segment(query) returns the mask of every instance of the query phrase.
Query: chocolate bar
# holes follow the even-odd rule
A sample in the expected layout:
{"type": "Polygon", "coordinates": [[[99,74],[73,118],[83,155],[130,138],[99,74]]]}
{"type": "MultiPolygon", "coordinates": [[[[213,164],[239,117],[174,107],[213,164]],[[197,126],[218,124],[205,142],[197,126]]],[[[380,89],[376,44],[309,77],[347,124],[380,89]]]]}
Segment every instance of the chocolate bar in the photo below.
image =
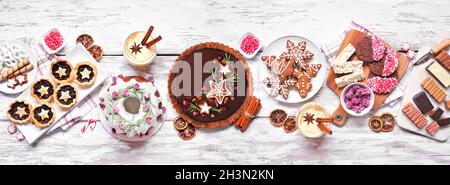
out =
{"type": "Polygon", "coordinates": [[[426,130],[429,134],[433,135],[438,131],[440,126],[434,121],[432,122],[427,126],[426,130]]]}
{"type": "Polygon", "coordinates": [[[437,124],[442,127],[442,126],[446,126],[450,124],[450,118],[446,118],[442,119],[441,118],[438,122],[437,120],[437,124]]]}
{"type": "Polygon", "coordinates": [[[413,100],[415,104],[418,108],[422,114],[426,114],[431,111],[432,111],[434,107],[432,103],[430,101],[425,92],[421,91],[423,92],[420,92],[413,97],[413,100]]]}
{"type": "Polygon", "coordinates": [[[438,103],[442,103],[447,95],[446,94],[437,84],[432,78],[433,77],[427,77],[422,81],[421,86],[435,99],[438,103]]]}
{"type": "Polygon", "coordinates": [[[441,120],[440,119],[441,117],[444,112],[441,108],[438,107],[438,108],[430,113],[430,117],[435,121],[441,120]]]}
{"type": "Polygon", "coordinates": [[[427,123],[426,117],[411,103],[407,103],[402,109],[402,111],[416,126],[420,129],[424,127],[427,123]]]}
{"type": "Polygon", "coordinates": [[[450,85],[450,73],[443,67],[437,62],[434,62],[426,68],[426,70],[446,88],[448,88],[450,85]]]}
{"type": "Polygon", "coordinates": [[[450,58],[449,54],[445,51],[444,50],[440,52],[439,52],[437,56],[435,57],[440,63],[443,66],[449,71],[450,71],[450,58]]]}

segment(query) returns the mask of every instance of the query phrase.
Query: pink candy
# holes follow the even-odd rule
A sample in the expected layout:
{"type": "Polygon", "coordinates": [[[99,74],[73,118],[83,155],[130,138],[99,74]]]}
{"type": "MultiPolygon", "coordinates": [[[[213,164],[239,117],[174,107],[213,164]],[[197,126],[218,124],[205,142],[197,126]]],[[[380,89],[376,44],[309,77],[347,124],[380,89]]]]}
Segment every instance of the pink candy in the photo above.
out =
{"type": "Polygon", "coordinates": [[[415,52],[412,50],[408,50],[407,53],[407,57],[411,60],[413,60],[415,57],[415,52]]]}
{"type": "Polygon", "coordinates": [[[253,54],[259,47],[259,40],[257,38],[250,34],[248,34],[243,38],[241,43],[240,45],[240,49],[244,52],[249,55],[253,54]]]}
{"type": "Polygon", "coordinates": [[[401,44],[401,50],[405,52],[408,52],[411,48],[409,44],[408,43],[405,43],[401,44]]]}
{"type": "Polygon", "coordinates": [[[63,43],[63,39],[60,33],[60,32],[55,29],[53,29],[45,36],[44,40],[46,44],[51,50],[55,50],[59,48],[63,43]]]}
{"type": "Polygon", "coordinates": [[[351,87],[348,88],[344,95],[344,100],[345,106],[349,109],[354,111],[358,113],[362,112],[365,109],[369,107],[370,103],[370,90],[365,87],[361,85],[357,84],[356,84],[351,87]]]}

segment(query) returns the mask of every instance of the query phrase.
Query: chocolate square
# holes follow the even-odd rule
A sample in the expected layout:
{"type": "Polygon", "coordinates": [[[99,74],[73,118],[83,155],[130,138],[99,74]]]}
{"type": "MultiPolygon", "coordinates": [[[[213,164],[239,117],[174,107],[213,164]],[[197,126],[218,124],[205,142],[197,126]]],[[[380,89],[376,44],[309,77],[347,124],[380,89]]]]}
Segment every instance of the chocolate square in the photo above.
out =
{"type": "Polygon", "coordinates": [[[418,108],[422,114],[426,114],[432,110],[433,110],[434,106],[433,105],[430,101],[425,92],[421,91],[423,92],[420,92],[413,97],[413,100],[415,104],[418,108]]]}
{"type": "Polygon", "coordinates": [[[443,118],[445,119],[441,119],[438,121],[437,122],[440,127],[445,126],[450,124],[450,118],[443,118]]]}
{"type": "Polygon", "coordinates": [[[430,113],[430,117],[435,121],[441,120],[440,119],[441,117],[444,112],[441,108],[438,107],[438,108],[430,113]]]}

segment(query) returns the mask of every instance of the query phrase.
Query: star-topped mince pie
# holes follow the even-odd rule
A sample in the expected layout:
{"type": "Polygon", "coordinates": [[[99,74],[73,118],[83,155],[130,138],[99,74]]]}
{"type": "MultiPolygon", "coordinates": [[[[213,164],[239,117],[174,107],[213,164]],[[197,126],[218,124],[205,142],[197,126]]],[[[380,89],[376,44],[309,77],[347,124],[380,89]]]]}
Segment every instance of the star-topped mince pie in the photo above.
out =
{"type": "Polygon", "coordinates": [[[46,103],[41,104],[37,105],[32,109],[32,115],[31,119],[32,121],[36,127],[42,128],[50,126],[53,122],[55,117],[55,113],[50,104],[46,103]]]}
{"type": "Polygon", "coordinates": [[[62,84],[56,89],[54,99],[57,105],[63,108],[68,109],[72,107],[72,106],[76,104],[78,96],[78,92],[77,91],[71,84],[67,83],[63,84],[62,84]]]}
{"type": "Polygon", "coordinates": [[[27,122],[30,118],[31,106],[27,101],[23,100],[17,100],[15,101],[9,105],[9,107],[7,111],[7,114],[10,120],[15,123],[19,124],[27,122]]]}
{"type": "Polygon", "coordinates": [[[73,68],[71,64],[66,60],[57,60],[51,64],[51,74],[56,83],[60,84],[65,83],[69,83],[73,78],[72,71],[73,73],[73,68]]]}
{"type": "Polygon", "coordinates": [[[96,80],[97,70],[95,66],[95,65],[90,62],[82,62],[77,64],[75,69],[76,73],[75,78],[75,82],[79,84],[80,86],[84,87],[88,87],[92,85],[95,81],[96,80]]]}
{"type": "Polygon", "coordinates": [[[34,82],[31,87],[31,95],[39,102],[49,102],[51,101],[54,94],[54,90],[55,86],[52,81],[46,78],[41,78],[34,82]]]}

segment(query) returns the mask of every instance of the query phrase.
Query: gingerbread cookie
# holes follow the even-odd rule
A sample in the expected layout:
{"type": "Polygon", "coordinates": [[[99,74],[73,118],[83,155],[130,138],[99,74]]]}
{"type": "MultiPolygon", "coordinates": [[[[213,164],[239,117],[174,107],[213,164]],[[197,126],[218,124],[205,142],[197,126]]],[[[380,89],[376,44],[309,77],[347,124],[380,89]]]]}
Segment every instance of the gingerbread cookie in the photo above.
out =
{"type": "Polygon", "coordinates": [[[390,76],[397,69],[399,61],[397,55],[397,51],[390,47],[386,49],[386,54],[381,61],[368,64],[371,72],[372,73],[379,76],[390,76]]]}
{"type": "Polygon", "coordinates": [[[372,62],[379,61],[384,56],[385,48],[384,42],[379,37],[375,36],[365,36],[361,41],[356,44],[356,54],[357,58],[365,62],[372,62]]]}
{"type": "Polygon", "coordinates": [[[276,61],[276,56],[272,55],[273,56],[262,56],[261,59],[269,70],[273,69],[272,68],[272,64],[273,66],[274,61],[276,61]]]}
{"type": "Polygon", "coordinates": [[[398,80],[394,77],[382,77],[374,76],[376,77],[369,78],[367,82],[367,85],[371,88],[374,93],[379,94],[385,94],[393,91],[398,84],[398,80]]]}
{"type": "Polygon", "coordinates": [[[312,83],[310,82],[311,76],[305,72],[301,71],[302,70],[297,70],[294,74],[296,77],[298,81],[296,86],[298,90],[299,94],[302,98],[305,98],[308,94],[308,93],[312,88],[312,83]]]}

